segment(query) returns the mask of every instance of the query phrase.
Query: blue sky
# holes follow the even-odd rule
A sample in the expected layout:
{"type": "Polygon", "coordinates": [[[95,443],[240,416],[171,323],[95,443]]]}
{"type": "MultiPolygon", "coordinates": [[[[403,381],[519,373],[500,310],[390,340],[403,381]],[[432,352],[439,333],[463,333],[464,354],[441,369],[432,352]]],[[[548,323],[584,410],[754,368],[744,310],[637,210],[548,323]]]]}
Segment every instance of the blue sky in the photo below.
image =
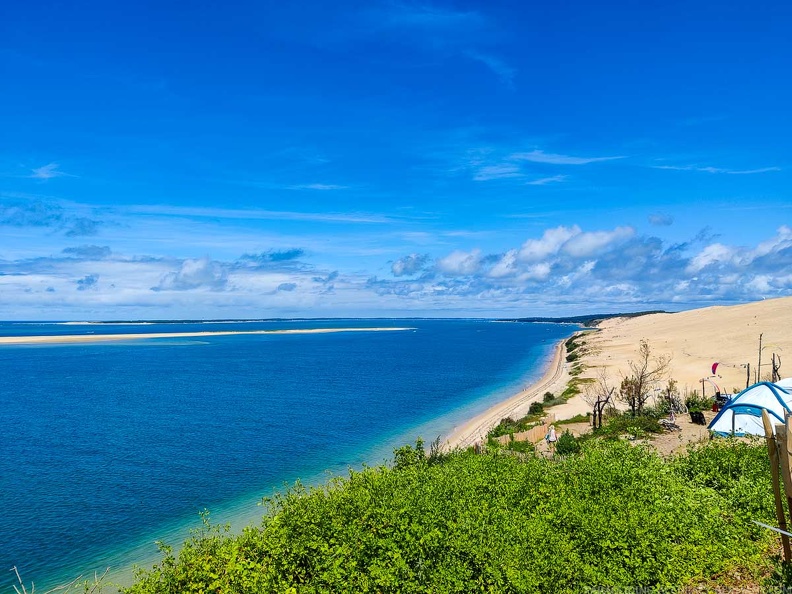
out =
{"type": "Polygon", "coordinates": [[[792,5],[776,2],[555,3],[386,1],[315,3],[5,3],[0,20],[0,319],[226,318],[285,316],[478,316],[553,315],[726,304],[792,294],[792,76],[792,5]]]}

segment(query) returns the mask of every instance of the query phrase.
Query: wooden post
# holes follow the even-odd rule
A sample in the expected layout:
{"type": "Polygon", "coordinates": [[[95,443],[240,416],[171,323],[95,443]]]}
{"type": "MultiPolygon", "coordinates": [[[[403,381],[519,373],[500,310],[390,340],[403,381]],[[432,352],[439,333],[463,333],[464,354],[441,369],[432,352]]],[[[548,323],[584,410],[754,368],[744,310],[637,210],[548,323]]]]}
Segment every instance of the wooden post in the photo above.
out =
{"type": "Polygon", "coordinates": [[[759,340],[758,363],[756,375],[756,383],[759,383],[761,380],[761,369],[762,347],[762,336],[764,335],[760,332],[759,340]]]}
{"type": "MultiPolygon", "coordinates": [[[[762,415],[768,452],[770,460],[772,481],[777,519],[781,530],[787,531],[787,524],[781,494],[779,479],[779,464],[778,447],[773,432],[773,428],[768,413],[763,409],[762,415]]],[[[792,550],[790,547],[789,537],[785,534],[781,534],[782,544],[785,563],[792,560],[792,550]]]]}

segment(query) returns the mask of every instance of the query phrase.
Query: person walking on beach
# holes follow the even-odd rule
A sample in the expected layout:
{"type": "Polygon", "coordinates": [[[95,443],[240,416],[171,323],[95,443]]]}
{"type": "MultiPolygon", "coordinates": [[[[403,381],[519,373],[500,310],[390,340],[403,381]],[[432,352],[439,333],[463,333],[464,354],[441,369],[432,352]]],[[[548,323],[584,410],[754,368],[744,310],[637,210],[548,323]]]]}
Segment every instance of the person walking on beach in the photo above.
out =
{"type": "Polygon", "coordinates": [[[554,453],[555,444],[557,440],[557,436],[556,431],[554,425],[550,425],[545,438],[549,446],[550,452],[554,453]]]}

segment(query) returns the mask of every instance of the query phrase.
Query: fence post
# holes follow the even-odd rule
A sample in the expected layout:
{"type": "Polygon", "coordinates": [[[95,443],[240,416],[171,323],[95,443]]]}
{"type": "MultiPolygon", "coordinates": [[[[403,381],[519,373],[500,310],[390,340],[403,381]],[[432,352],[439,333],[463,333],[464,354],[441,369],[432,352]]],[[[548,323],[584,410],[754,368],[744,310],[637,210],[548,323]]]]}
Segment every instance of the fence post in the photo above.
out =
{"type": "MultiPolygon", "coordinates": [[[[771,469],[772,483],[775,502],[776,514],[778,523],[781,530],[787,531],[786,517],[783,506],[779,478],[779,464],[778,445],[775,438],[771,421],[767,411],[763,409],[762,416],[771,469]]],[[[785,533],[781,535],[784,558],[785,562],[792,560],[792,553],[789,538],[785,533]]]]}

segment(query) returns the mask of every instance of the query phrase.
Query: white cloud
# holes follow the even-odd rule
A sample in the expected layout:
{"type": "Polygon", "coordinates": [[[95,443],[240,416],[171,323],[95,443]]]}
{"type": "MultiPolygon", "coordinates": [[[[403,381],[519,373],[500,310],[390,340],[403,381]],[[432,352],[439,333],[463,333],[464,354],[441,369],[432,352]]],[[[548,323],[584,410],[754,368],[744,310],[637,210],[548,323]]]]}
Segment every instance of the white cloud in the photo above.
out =
{"type": "Polygon", "coordinates": [[[488,67],[500,80],[504,84],[509,87],[513,86],[516,73],[516,69],[510,66],[502,60],[492,55],[476,51],[469,51],[465,53],[472,59],[482,63],[488,67]]]}
{"type": "Polygon", "coordinates": [[[539,163],[561,165],[580,165],[626,158],[622,156],[594,157],[576,157],[567,155],[547,153],[541,150],[533,150],[535,151],[520,153],[515,153],[510,156],[511,159],[522,160],[539,163]]]}
{"type": "Polygon", "coordinates": [[[59,165],[56,163],[51,163],[31,170],[31,174],[27,177],[34,179],[46,180],[58,177],[67,176],[70,175],[59,170],[59,165]]]}
{"type": "Polygon", "coordinates": [[[392,263],[391,270],[393,275],[397,277],[414,275],[423,270],[429,260],[429,256],[425,254],[416,254],[414,253],[397,260],[392,263]]]}
{"type": "Polygon", "coordinates": [[[213,261],[208,258],[190,259],[182,261],[179,271],[168,272],[162,276],[157,286],[151,289],[158,291],[182,291],[200,288],[207,288],[216,290],[223,289],[227,282],[227,270],[221,263],[213,261]]]}
{"type": "Polygon", "coordinates": [[[515,178],[524,176],[519,167],[513,164],[500,164],[498,165],[492,165],[479,168],[473,179],[476,181],[488,181],[498,179],[515,178]]]}
{"type": "Polygon", "coordinates": [[[526,185],[532,185],[541,186],[553,183],[563,182],[569,176],[563,175],[557,175],[553,176],[536,179],[526,183],[526,185]]]}
{"type": "Polygon", "coordinates": [[[736,170],[724,168],[711,167],[691,166],[656,165],[651,167],[656,169],[669,170],[702,172],[716,174],[746,175],[770,172],[781,171],[781,167],[766,167],[754,169],[742,170],[736,170]]]}
{"type": "Polygon", "coordinates": [[[123,207],[123,211],[134,214],[143,214],[203,218],[271,220],[282,220],[307,221],[333,223],[353,223],[376,224],[391,223],[397,220],[390,217],[376,214],[362,213],[321,213],[286,211],[275,211],[255,209],[231,209],[207,207],[184,207],[165,205],[134,205],[123,207]]]}
{"type": "Polygon", "coordinates": [[[475,273],[479,270],[481,265],[480,258],[480,250],[472,250],[471,252],[455,251],[443,258],[437,261],[437,269],[446,275],[455,276],[470,275],[475,273]]]}
{"type": "Polygon", "coordinates": [[[517,257],[518,251],[515,249],[511,249],[504,254],[492,268],[489,272],[489,276],[493,278],[500,278],[512,275],[517,271],[517,257]]]}
{"type": "Polygon", "coordinates": [[[300,190],[305,190],[328,191],[339,190],[346,189],[348,186],[328,184],[315,183],[311,184],[296,185],[290,186],[289,185],[289,189],[300,190]]]}
{"type": "Polygon", "coordinates": [[[609,232],[603,231],[579,233],[570,238],[563,246],[563,250],[570,255],[576,257],[588,257],[597,253],[614,243],[622,241],[631,237],[634,235],[634,229],[630,227],[619,227],[609,232]]]}
{"type": "Polygon", "coordinates": [[[526,262],[531,262],[541,260],[553,254],[557,253],[564,244],[573,237],[581,233],[581,228],[576,225],[569,228],[562,226],[546,230],[540,239],[529,239],[522,245],[519,251],[519,259],[526,262]]]}

